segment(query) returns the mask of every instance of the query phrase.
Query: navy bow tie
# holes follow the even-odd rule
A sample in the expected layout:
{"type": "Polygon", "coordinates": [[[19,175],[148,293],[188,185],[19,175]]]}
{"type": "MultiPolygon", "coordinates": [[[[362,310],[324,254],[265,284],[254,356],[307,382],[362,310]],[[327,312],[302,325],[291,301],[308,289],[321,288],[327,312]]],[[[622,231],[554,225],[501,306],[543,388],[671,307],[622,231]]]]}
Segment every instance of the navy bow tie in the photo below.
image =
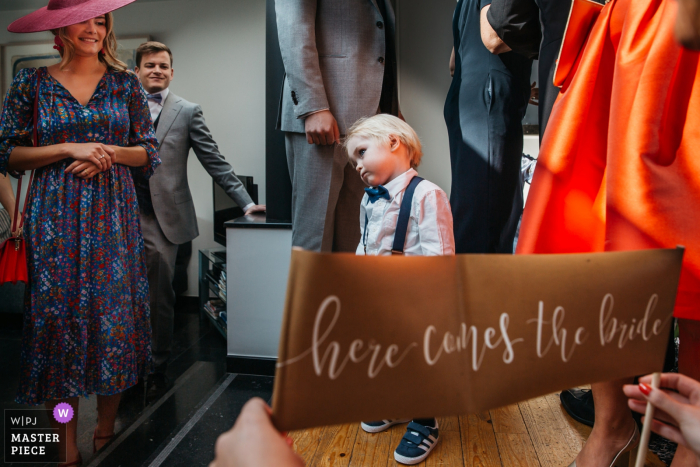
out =
{"type": "Polygon", "coordinates": [[[147,99],[155,102],[159,104],[161,104],[163,99],[161,94],[147,94],[147,99]]]}
{"type": "Polygon", "coordinates": [[[364,189],[368,196],[370,203],[374,204],[378,199],[383,198],[388,199],[386,200],[391,200],[388,190],[384,186],[380,185],[375,188],[368,187],[364,189]]]}

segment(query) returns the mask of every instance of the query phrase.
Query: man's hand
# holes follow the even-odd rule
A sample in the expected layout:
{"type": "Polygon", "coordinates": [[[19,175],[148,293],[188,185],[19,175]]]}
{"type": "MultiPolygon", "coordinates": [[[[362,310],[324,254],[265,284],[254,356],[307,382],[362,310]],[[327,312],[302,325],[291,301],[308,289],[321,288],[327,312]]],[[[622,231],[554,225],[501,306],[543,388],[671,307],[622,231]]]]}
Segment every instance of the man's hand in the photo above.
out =
{"type": "Polygon", "coordinates": [[[215,447],[216,458],[208,467],[257,467],[264,466],[287,467],[304,467],[303,461],[292,449],[292,440],[276,430],[271,421],[271,410],[261,398],[253,398],[245,404],[233,428],[218,438],[215,447]]]}
{"type": "Polygon", "coordinates": [[[265,212],[266,210],[266,205],[254,205],[244,212],[245,215],[249,215],[258,212],[265,212]]]}
{"type": "Polygon", "coordinates": [[[537,106],[539,105],[539,89],[540,88],[536,87],[536,82],[533,82],[531,86],[531,92],[530,96],[529,103],[530,104],[537,106]]]}
{"type": "Polygon", "coordinates": [[[305,120],[305,128],[308,144],[329,145],[339,142],[340,137],[339,132],[339,128],[336,120],[329,110],[325,110],[309,115],[305,120]]]}

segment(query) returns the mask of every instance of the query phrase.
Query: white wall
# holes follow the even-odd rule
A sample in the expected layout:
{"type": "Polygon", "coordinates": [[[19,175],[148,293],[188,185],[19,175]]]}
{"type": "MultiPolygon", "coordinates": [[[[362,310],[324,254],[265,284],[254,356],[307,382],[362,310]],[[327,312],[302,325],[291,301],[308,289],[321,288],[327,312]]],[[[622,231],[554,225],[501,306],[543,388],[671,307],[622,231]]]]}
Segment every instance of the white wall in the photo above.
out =
{"type": "MultiPolygon", "coordinates": [[[[237,173],[253,176],[259,187],[260,203],[265,201],[265,0],[181,0],[145,1],[141,0],[115,12],[115,29],[118,36],[147,35],[168,45],[173,50],[175,78],[170,89],[186,99],[201,104],[209,127],[223,154],[237,173]]],[[[192,152],[188,169],[189,181],[198,218],[200,235],[193,243],[193,253],[189,270],[189,288],[187,295],[197,295],[197,250],[219,245],[213,242],[212,181],[192,152]]],[[[50,33],[18,35],[6,32],[8,23],[33,10],[0,11],[0,44],[53,39],[50,33]]]]}
{"type": "Polygon", "coordinates": [[[452,31],[452,17],[456,4],[456,0],[398,0],[397,14],[399,53],[400,103],[402,112],[406,120],[417,132],[423,145],[424,156],[418,172],[425,178],[438,185],[450,195],[451,175],[448,137],[443,112],[444,105],[451,81],[449,70],[449,58],[453,46],[452,31]]]}

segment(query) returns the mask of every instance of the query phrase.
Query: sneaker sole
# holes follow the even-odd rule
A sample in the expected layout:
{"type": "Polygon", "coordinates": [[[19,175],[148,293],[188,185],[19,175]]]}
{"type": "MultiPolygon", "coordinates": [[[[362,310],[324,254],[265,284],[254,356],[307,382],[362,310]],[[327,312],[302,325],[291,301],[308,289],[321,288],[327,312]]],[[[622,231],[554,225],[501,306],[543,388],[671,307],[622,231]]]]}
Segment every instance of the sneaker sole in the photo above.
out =
{"type": "Polygon", "coordinates": [[[414,465],[419,463],[426,459],[430,453],[435,447],[439,442],[439,436],[436,441],[432,445],[424,454],[418,457],[412,458],[405,457],[395,452],[394,453],[394,457],[396,461],[402,464],[409,465],[414,465]]]}
{"type": "Polygon", "coordinates": [[[377,433],[382,432],[386,430],[392,426],[398,424],[406,423],[410,421],[410,419],[399,419],[391,422],[391,423],[375,427],[367,425],[363,422],[361,422],[361,427],[365,432],[372,433],[377,433]]]}

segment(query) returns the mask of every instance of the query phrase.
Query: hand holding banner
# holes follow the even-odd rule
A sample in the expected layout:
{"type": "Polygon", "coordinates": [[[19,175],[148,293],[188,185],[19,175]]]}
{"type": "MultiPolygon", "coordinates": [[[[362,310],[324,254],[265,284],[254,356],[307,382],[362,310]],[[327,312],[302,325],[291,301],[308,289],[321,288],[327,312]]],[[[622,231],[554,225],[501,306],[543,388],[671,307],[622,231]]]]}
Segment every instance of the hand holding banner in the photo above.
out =
{"type": "Polygon", "coordinates": [[[681,266],[683,249],[556,255],[466,255],[435,257],[378,257],[293,251],[273,399],[273,417],[279,430],[289,430],[375,419],[443,416],[487,410],[581,384],[658,371],[663,364],[681,266]]]}

